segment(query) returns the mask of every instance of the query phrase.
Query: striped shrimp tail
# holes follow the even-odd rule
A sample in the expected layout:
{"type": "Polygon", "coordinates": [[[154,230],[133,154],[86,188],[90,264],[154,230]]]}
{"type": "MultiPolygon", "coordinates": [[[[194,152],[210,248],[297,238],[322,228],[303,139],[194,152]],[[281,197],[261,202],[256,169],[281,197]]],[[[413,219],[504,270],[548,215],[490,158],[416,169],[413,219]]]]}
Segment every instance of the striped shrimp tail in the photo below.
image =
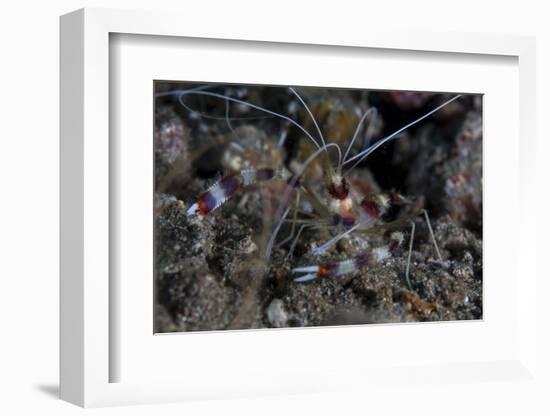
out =
{"type": "Polygon", "coordinates": [[[188,215],[199,215],[203,218],[222,205],[228,200],[237,192],[241,185],[240,177],[236,175],[229,175],[224,177],[213,185],[199,196],[197,203],[192,205],[187,212],[188,215]]]}
{"type": "Polygon", "coordinates": [[[300,267],[292,269],[292,273],[306,273],[293,279],[296,282],[305,282],[320,278],[340,277],[365,268],[369,266],[383,261],[392,256],[403,241],[403,236],[401,232],[396,232],[391,235],[390,241],[388,245],[375,248],[354,258],[337,262],[330,262],[318,265],[300,267]]]}
{"type": "Polygon", "coordinates": [[[199,215],[202,219],[225,203],[237,193],[242,187],[269,180],[276,177],[287,180],[288,172],[283,170],[277,170],[266,168],[255,170],[244,170],[237,174],[233,174],[225,176],[200,195],[197,202],[192,205],[187,211],[188,216],[199,215]]]}
{"type": "Polygon", "coordinates": [[[292,273],[307,273],[303,275],[295,278],[294,279],[295,282],[304,282],[313,280],[317,278],[319,273],[319,266],[307,266],[305,267],[300,267],[292,269],[292,273]]]}

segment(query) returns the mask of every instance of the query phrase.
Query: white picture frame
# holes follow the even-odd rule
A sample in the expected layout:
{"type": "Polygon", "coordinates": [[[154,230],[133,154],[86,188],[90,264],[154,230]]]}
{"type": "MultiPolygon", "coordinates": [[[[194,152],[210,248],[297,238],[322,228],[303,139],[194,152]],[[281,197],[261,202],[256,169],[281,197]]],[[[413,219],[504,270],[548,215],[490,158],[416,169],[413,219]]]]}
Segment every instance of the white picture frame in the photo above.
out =
{"type": "MultiPolygon", "coordinates": [[[[530,205],[536,192],[533,188],[535,125],[535,43],[533,38],[504,35],[423,32],[419,30],[404,32],[371,28],[328,33],[319,27],[305,33],[298,28],[289,28],[282,32],[277,24],[252,25],[238,34],[229,21],[209,26],[177,14],[97,9],[83,9],[61,17],[61,357],[61,398],[81,406],[100,406],[189,400],[198,398],[243,397],[258,395],[320,392],[354,388],[371,390],[397,379],[410,383],[413,379],[425,384],[456,381],[481,384],[485,380],[507,380],[537,383],[536,345],[536,276],[533,245],[535,241],[536,220],[530,205]],[[118,308],[113,303],[113,288],[109,278],[113,265],[109,250],[112,219],[110,212],[110,172],[114,171],[110,157],[110,79],[109,64],[110,38],[112,34],[121,34],[254,42],[277,42],[284,50],[285,44],[314,45],[392,50],[423,51],[448,54],[507,56],[517,59],[519,91],[518,175],[517,204],[510,208],[518,220],[517,269],[513,270],[518,286],[513,317],[520,323],[513,338],[518,344],[489,361],[485,357],[469,362],[454,362],[441,359],[436,363],[418,361],[414,366],[394,367],[385,363],[352,369],[348,366],[321,370],[322,377],[317,373],[300,371],[299,367],[283,368],[277,373],[266,373],[263,378],[251,380],[240,379],[233,374],[219,374],[214,380],[211,372],[181,380],[131,381],[113,382],[112,365],[120,358],[112,347],[112,313],[118,308]],[[522,280],[516,279],[520,269],[522,280]]],[[[306,342],[322,333],[307,330],[293,330],[292,336],[306,342]]],[[[256,338],[285,336],[280,330],[272,334],[254,332],[256,338]]],[[[410,325],[401,331],[419,331],[410,325]]],[[[170,337],[165,337],[163,343],[173,343],[170,337]]],[[[235,344],[245,343],[242,337],[235,344]]]]}

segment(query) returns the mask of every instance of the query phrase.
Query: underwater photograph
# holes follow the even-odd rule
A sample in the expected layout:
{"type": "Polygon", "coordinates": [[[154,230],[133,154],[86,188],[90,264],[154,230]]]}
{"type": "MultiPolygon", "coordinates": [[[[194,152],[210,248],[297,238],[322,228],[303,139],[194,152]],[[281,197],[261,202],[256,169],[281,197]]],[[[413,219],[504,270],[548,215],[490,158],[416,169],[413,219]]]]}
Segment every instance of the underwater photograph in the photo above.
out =
{"type": "Polygon", "coordinates": [[[479,320],[483,318],[482,274],[482,95],[456,92],[427,92],[185,82],[162,80],[153,81],[154,119],[153,144],[154,148],[155,306],[155,333],[441,321],[479,320]]]}

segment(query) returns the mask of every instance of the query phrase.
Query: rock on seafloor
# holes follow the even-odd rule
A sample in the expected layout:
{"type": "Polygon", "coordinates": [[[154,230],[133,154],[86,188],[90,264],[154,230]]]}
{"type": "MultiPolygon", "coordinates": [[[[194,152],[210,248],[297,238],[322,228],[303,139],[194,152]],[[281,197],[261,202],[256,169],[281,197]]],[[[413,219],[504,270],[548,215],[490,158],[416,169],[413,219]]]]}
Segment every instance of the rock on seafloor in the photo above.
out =
{"type": "Polygon", "coordinates": [[[280,299],[273,299],[269,305],[267,309],[267,317],[270,324],[274,327],[282,327],[287,326],[288,318],[284,305],[283,301],[280,299]]]}
{"type": "Polygon", "coordinates": [[[184,122],[172,107],[164,106],[156,107],[154,136],[155,148],[155,175],[157,188],[167,188],[172,182],[177,181],[181,184],[189,177],[191,168],[188,146],[190,139],[189,134],[189,129],[185,126],[184,122]]]}
{"type": "Polygon", "coordinates": [[[406,165],[409,173],[406,180],[406,188],[410,194],[423,195],[427,201],[427,206],[433,216],[449,214],[456,223],[481,233],[482,224],[482,120],[480,111],[470,111],[465,116],[458,130],[448,129],[446,135],[435,129],[430,125],[420,130],[417,135],[411,138],[397,143],[393,163],[397,165],[406,165]]]}

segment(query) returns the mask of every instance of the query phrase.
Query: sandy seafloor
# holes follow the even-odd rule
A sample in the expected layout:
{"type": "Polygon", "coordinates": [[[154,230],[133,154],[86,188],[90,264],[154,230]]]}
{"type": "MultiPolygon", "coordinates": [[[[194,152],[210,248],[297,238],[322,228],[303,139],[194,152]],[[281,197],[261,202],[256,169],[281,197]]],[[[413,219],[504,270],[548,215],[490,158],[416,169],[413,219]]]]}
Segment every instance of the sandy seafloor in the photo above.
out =
{"type": "MultiPolygon", "coordinates": [[[[353,258],[368,250],[388,244],[389,233],[375,235],[354,233],[317,258],[311,254],[311,249],[330,239],[336,231],[323,227],[307,230],[300,236],[292,257],[287,258],[290,243],[275,247],[268,261],[265,255],[266,245],[275,223],[275,215],[286,185],[278,179],[247,187],[202,220],[185,214],[202,192],[224,175],[244,169],[269,167],[295,169],[314,149],[297,127],[290,126],[283,148],[276,146],[285,122],[240,105],[213,98],[185,95],[182,106],[175,95],[155,99],[156,209],[156,298],[155,319],[158,332],[430,321],[482,319],[482,155],[481,96],[464,96],[407,130],[395,140],[381,147],[350,173],[348,182],[358,196],[381,190],[397,191],[415,201],[422,200],[429,214],[442,259],[438,260],[422,215],[415,219],[416,230],[411,258],[409,287],[404,277],[411,227],[403,225],[396,230],[403,233],[404,243],[390,258],[361,270],[336,278],[317,279],[307,283],[293,282],[291,268],[353,258]]],[[[357,154],[366,142],[373,143],[426,113],[452,96],[447,94],[354,91],[298,88],[299,92],[311,109],[328,141],[339,143],[344,151],[353,134],[359,118],[368,108],[376,107],[378,114],[361,132],[350,154],[357,154]]],[[[315,129],[308,114],[287,88],[225,87],[207,89],[251,102],[289,116],[315,135],[315,129]]],[[[324,172],[322,164],[311,164],[302,180],[324,200],[324,172]]],[[[394,208],[383,218],[388,222],[406,215],[406,208],[394,208]]],[[[187,87],[173,83],[156,83],[157,93],[187,87]]],[[[315,217],[315,210],[303,200],[300,207],[306,217],[315,217]]],[[[280,229],[278,242],[289,235],[291,225],[287,224],[280,229]]]]}

